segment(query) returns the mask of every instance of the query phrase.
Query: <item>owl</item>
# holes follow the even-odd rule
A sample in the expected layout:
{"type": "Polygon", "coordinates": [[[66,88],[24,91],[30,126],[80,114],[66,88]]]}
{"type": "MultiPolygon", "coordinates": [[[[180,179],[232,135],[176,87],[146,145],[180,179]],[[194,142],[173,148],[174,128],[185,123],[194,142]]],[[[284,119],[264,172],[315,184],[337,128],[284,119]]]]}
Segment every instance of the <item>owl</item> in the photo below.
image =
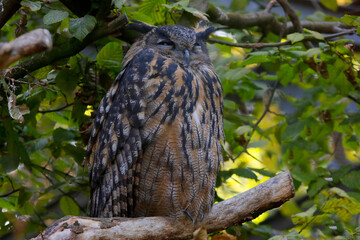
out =
{"type": "Polygon", "coordinates": [[[221,143],[224,139],[223,124],[223,108],[222,85],[209,58],[206,41],[213,28],[202,24],[194,29],[178,26],[147,26],[147,33],[132,45],[123,60],[123,68],[99,105],[90,136],[87,154],[89,165],[89,176],[91,188],[91,217],[126,217],[167,216],[179,220],[188,219],[195,223],[200,223],[204,220],[211,208],[214,200],[216,177],[222,158],[221,143]]]}

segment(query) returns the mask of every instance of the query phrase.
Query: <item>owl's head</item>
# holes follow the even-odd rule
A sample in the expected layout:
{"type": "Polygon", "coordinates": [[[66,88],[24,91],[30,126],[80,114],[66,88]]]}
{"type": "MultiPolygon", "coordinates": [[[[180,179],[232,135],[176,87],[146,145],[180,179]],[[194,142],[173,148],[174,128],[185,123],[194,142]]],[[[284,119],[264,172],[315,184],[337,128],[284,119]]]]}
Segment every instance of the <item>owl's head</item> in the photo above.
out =
{"type": "Polygon", "coordinates": [[[196,67],[199,63],[208,64],[210,61],[206,45],[206,41],[211,33],[212,33],[214,28],[206,25],[206,22],[201,22],[195,29],[174,25],[168,25],[159,27],[146,25],[142,31],[147,32],[141,41],[144,43],[143,47],[150,49],[152,49],[159,54],[167,58],[170,58],[183,66],[191,66],[196,67]]]}

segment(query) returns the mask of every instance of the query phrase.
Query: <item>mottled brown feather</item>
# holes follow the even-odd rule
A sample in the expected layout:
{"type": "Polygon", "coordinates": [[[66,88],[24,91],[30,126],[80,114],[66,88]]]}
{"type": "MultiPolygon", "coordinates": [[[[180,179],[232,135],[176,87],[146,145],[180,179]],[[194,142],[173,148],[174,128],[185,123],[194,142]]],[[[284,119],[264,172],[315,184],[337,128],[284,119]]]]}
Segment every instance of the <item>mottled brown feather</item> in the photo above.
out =
{"type": "Polygon", "coordinates": [[[201,222],[210,210],[214,200],[216,177],[222,157],[220,141],[224,139],[222,116],[223,112],[222,87],[208,56],[203,31],[210,31],[203,25],[196,30],[175,26],[154,27],[148,34],[132,45],[123,62],[123,68],[99,106],[88,146],[89,172],[91,188],[91,216],[100,217],[115,217],[170,216],[178,219],[187,218],[196,223],[201,222]],[[186,60],[186,50],[190,58],[186,60]]]}

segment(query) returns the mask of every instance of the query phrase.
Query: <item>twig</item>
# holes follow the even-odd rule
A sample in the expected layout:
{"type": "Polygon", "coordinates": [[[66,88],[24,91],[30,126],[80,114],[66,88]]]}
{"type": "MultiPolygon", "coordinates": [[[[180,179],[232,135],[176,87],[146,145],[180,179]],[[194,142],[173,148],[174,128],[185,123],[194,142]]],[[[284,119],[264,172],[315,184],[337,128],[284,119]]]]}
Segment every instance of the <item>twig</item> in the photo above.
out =
{"type": "Polygon", "coordinates": [[[266,12],[270,12],[272,8],[276,5],[277,1],[275,0],[271,0],[268,4],[264,10],[266,12]]]}
{"type": "MultiPolygon", "coordinates": [[[[235,43],[218,39],[212,38],[211,38],[207,40],[210,43],[216,43],[234,47],[249,48],[258,49],[268,47],[277,47],[289,45],[292,45],[291,41],[289,40],[283,42],[271,43],[235,43]]],[[[325,40],[330,40],[330,39],[346,35],[351,35],[356,33],[356,29],[353,29],[344,31],[338,33],[330,34],[324,37],[325,40]]],[[[312,40],[313,41],[322,41],[318,39],[317,39],[310,35],[306,35],[304,39],[302,41],[312,40]]]]}
{"type": "Polygon", "coordinates": [[[44,110],[38,110],[38,113],[43,113],[41,114],[47,113],[60,111],[68,107],[73,105],[73,103],[69,103],[69,104],[63,106],[56,109],[44,110]]]}
{"type": "Polygon", "coordinates": [[[263,119],[267,113],[268,112],[270,111],[270,107],[277,88],[279,84],[280,80],[277,80],[274,86],[270,92],[269,99],[266,105],[265,104],[265,109],[261,116],[258,120],[253,127],[253,129],[251,133],[248,141],[250,142],[251,137],[256,130],[258,126],[263,119]]]}
{"type": "MultiPolygon", "coordinates": [[[[290,19],[293,24],[296,31],[300,33],[304,33],[304,31],[301,23],[296,12],[290,5],[287,0],[277,0],[278,2],[282,7],[285,12],[290,18],[290,19]]],[[[314,47],[313,46],[312,43],[308,41],[304,41],[304,43],[305,47],[309,49],[314,47]]]]}
{"type": "Polygon", "coordinates": [[[20,188],[16,189],[14,189],[10,192],[2,195],[0,195],[0,199],[1,198],[7,197],[16,192],[20,191],[20,188]]]}
{"type": "Polygon", "coordinates": [[[256,159],[256,158],[249,154],[247,150],[247,147],[250,142],[252,137],[258,126],[265,116],[270,110],[270,107],[276,90],[278,86],[280,81],[278,79],[275,83],[274,87],[272,88],[270,92],[268,101],[265,106],[265,110],[257,121],[253,126],[253,128],[251,132],[248,137],[247,143],[245,145],[244,150],[239,153],[238,154],[234,159],[237,159],[241,154],[245,152],[246,153],[252,157],[256,159]]]}
{"type": "Polygon", "coordinates": [[[350,95],[347,96],[347,97],[356,103],[360,105],[360,100],[355,98],[356,97],[354,97],[350,95]]]}
{"type": "Polygon", "coordinates": [[[291,43],[291,41],[289,40],[284,42],[276,43],[236,43],[226,41],[218,39],[213,38],[209,38],[208,41],[210,43],[216,43],[234,47],[248,48],[257,49],[268,47],[277,47],[281,46],[290,45],[291,43]]]}

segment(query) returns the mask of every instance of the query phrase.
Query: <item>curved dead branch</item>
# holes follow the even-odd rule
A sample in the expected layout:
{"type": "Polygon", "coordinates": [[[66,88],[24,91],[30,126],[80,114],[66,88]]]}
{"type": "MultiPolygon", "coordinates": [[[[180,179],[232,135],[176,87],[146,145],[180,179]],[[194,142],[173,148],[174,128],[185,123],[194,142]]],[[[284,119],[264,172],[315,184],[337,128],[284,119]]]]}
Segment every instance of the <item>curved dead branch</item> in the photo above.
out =
{"type": "MultiPolygon", "coordinates": [[[[191,221],[182,222],[178,222],[170,218],[164,217],[124,218],[97,218],[77,217],[67,216],[57,221],[37,237],[35,240],[48,239],[152,239],[188,239],[193,236],[194,226],[191,221]]],[[[282,173],[259,185],[249,190],[234,197],[214,205],[207,219],[205,226],[209,234],[215,232],[228,228],[233,225],[249,221],[255,218],[265,211],[278,207],[294,196],[295,190],[290,173],[288,171],[282,173]]]]}

